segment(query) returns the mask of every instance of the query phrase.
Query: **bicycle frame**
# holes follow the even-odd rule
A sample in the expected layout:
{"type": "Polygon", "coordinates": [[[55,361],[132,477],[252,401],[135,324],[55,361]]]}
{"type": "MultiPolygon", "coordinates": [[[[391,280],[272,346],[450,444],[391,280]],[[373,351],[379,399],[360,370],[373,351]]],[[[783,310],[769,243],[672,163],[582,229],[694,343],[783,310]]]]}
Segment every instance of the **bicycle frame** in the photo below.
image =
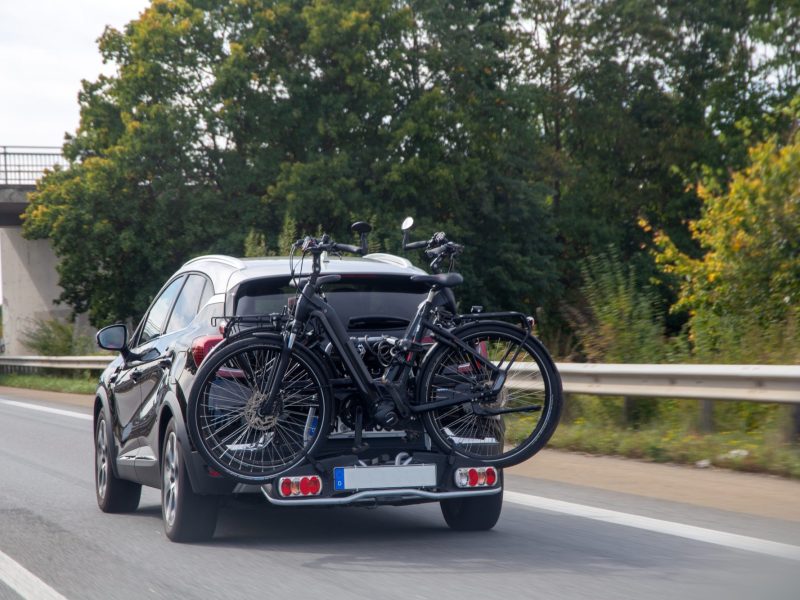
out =
{"type": "MultiPolygon", "coordinates": [[[[318,321],[341,357],[345,367],[363,398],[370,407],[387,398],[380,393],[380,388],[388,389],[391,398],[403,416],[461,404],[471,399],[458,397],[421,405],[410,404],[404,393],[390,393],[394,390],[404,389],[412,372],[413,356],[427,350],[420,342],[428,331],[437,342],[458,348],[494,374],[493,387],[481,395],[480,399],[487,399],[496,394],[502,389],[507,371],[518,356],[519,349],[506,368],[502,369],[447,330],[429,320],[438,289],[432,287],[397,345],[406,357],[395,356],[379,381],[373,379],[335,310],[316,292],[319,285],[337,280],[339,276],[333,275],[320,277],[319,255],[315,254],[312,274],[304,285],[295,308],[294,320],[284,338],[286,342],[277,365],[268,383],[266,398],[259,410],[264,415],[274,411],[281,384],[287,368],[290,355],[298,335],[302,334],[307,323],[314,318],[318,321]]],[[[505,411],[500,410],[491,414],[500,414],[505,411]]]]}

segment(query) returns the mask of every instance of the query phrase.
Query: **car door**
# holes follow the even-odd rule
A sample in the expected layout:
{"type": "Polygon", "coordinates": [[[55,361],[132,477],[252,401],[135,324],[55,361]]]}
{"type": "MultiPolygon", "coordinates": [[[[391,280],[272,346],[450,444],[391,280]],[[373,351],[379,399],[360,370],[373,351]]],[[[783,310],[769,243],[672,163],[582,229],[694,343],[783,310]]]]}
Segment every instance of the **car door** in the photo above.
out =
{"type": "Polygon", "coordinates": [[[136,476],[139,481],[156,487],[159,483],[158,463],[157,458],[159,454],[156,425],[164,397],[169,389],[169,381],[176,358],[176,354],[186,342],[183,338],[187,336],[189,326],[198,312],[201,303],[205,297],[204,290],[212,284],[201,274],[188,274],[168,317],[162,333],[149,341],[144,359],[139,369],[141,373],[138,385],[142,399],[139,409],[132,419],[131,435],[139,438],[139,445],[135,460],[136,476]]]}
{"type": "Polygon", "coordinates": [[[159,353],[156,342],[163,332],[178,294],[186,279],[186,275],[181,275],[168,283],[152,303],[146,315],[131,340],[131,356],[120,368],[116,375],[116,380],[112,387],[114,410],[120,448],[118,464],[125,468],[136,459],[142,440],[140,412],[144,401],[143,388],[150,389],[153,379],[151,370],[158,361],[159,353]]]}

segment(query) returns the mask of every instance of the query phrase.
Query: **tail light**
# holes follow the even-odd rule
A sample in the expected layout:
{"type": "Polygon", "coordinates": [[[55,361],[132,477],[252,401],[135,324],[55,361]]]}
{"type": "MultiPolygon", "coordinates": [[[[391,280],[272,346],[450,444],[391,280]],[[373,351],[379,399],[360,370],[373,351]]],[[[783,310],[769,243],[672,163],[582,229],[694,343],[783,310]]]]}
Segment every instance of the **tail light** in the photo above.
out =
{"type": "Polygon", "coordinates": [[[492,487],[498,482],[498,475],[497,470],[493,467],[470,467],[468,468],[460,468],[455,471],[454,478],[456,486],[461,488],[492,487]]]}
{"type": "Polygon", "coordinates": [[[192,341],[191,348],[191,355],[194,361],[195,365],[199,367],[203,360],[214,347],[224,339],[222,335],[208,335],[196,338],[192,341]]]}
{"type": "Polygon", "coordinates": [[[322,488],[322,483],[320,477],[315,475],[310,476],[294,477],[283,477],[279,479],[278,489],[281,496],[285,497],[314,496],[320,495],[322,488]]]}

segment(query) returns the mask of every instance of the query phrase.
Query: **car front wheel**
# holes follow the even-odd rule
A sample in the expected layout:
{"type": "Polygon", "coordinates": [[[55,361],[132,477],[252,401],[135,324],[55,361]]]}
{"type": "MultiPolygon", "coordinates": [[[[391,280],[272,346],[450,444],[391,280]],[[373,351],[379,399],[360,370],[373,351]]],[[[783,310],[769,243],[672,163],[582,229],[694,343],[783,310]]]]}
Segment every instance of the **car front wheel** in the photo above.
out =
{"type": "Polygon", "coordinates": [[[219,499],[215,496],[205,496],[197,494],[192,490],[185,465],[183,452],[176,433],[174,419],[167,426],[161,457],[161,471],[162,483],[161,487],[162,513],[166,534],[173,542],[196,542],[210,539],[213,535],[216,525],[219,499]]]}

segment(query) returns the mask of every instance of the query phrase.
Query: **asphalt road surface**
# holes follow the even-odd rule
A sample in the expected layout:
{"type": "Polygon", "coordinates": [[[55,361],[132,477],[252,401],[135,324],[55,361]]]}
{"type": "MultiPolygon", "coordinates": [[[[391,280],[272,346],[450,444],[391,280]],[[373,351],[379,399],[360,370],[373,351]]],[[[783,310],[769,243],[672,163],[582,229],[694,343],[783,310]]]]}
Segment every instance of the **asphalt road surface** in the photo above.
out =
{"type": "Polygon", "coordinates": [[[32,598],[50,600],[162,598],[237,598],[433,599],[504,598],[602,599],[606,598],[751,599],[800,599],[800,522],[737,513],[522,476],[507,476],[504,511],[495,530],[483,533],[460,533],[447,530],[437,504],[380,508],[284,509],[269,507],[263,501],[229,503],[222,511],[213,542],[194,545],[170,544],[163,532],[157,490],[145,489],[139,511],[129,515],[105,515],[95,506],[91,422],[88,409],[37,402],[4,394],[0,401],[0,599],[32,598]]]}

